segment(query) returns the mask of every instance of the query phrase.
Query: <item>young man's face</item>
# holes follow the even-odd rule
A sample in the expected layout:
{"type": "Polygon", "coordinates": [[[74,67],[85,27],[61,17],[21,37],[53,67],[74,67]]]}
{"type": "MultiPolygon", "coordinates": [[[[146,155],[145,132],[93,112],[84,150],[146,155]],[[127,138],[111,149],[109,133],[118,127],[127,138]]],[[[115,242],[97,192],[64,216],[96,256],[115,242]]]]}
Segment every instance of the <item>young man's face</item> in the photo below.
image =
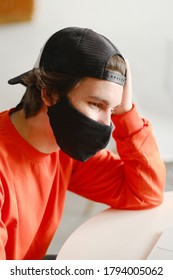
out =
{"type": "Polygon", "coordinates": [[[81,112],[90,118],[103,124],[110,125],[111,121],[111,116],[116,107],[120,105],[122,98],[123,90],[123,86],[115,83],[104,80],[93,78],[88,77],[81,80],[77,85],[69,94],[69,99],[74,107],[81,112]]]}

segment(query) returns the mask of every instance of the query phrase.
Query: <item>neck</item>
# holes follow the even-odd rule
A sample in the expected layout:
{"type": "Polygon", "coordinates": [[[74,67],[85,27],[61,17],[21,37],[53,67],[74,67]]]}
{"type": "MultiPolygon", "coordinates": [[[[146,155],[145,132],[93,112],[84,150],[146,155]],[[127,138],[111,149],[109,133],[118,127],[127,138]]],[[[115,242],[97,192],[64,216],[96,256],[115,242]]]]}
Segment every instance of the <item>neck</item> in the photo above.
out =
{"type": "Polygon", "coordinates": [[[19,111],[14,112],[11,117],[14,126],[20,135],[30,144],[36,149],[41,152],[47,154],[49,154],[53,152],[55,152],[60,149],[59,148],[57,144],[52,130],[50,126],[48,117],[47,112],[47,107],[41,109],[39,113],[33,117],[25,118],[24,111],[23,109],[19,111]]]}

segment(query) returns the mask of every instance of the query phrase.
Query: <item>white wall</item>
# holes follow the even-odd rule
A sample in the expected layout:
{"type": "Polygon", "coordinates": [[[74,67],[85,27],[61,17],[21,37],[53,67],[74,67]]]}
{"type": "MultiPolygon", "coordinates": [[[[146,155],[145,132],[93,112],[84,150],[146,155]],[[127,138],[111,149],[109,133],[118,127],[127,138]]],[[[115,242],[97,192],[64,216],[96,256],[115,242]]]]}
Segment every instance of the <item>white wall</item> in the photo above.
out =
{"type": "MultiPolygon", "coordinates": [[[[8,25],[0,25],[0,72],[1,76],[0,91],[1,100],[0,105],[0,109],[4,109],[16,103],[19,98],[16,94],[18,87],[12,87],[7,85],[6,81],[15,75],[32,67],[40,48],[43,43],[54,31],[67,26],[78,26],[91,28],[109,37],[129,60],[132,68],[134,90],[136,94],[142,101],[143,104],[148,106],[148,100],[156,99],[166,93],[167,88],[165,84],[166,80],[166,70],[170,69],[168,63],[168,51],[173,53],[173,34],[172,30],[173,24],[173,15],[172,17],[173,3],[171,0],[144,0],[123,0],[119,1],[115,0],[89,0],[85,1],[79,0],[69,0],[63,1],[53,0],[49,1],[45,0],[36,0],[36,7],[34,17],[31,23],[8,25]],[[171,46],[172,41],[172,50],[171,46]]],[[[24,89],[19,86],[21,92],[24,89]]]]}
{"type": "Polygon", "coordinates": [[[109,37],[121,51],[130,62],[133,76],[133,84],[135,96],[145,112],[153,110],[159,112],[164,110],[164,114],[172,116],[173,89],[172,77],[173,75],[173,18],[172,14],[173,8],[173,1],[171,0],[113,0],[90,0],[84,1],[80,0],[66,1],[53,0],[49,1],[45,0],[35,0],[36,5],[34,17],[31,23],[0,25],[0,74],[1,78],[0,87],[0,110],[3,110],[16,104],[21,97],[24,89],[22,86],[9,86],[6,80],[31,68],[35,61],[42,45],[52,33],[62,28],[69,26],[75,26],[88,27],[109,37]]]}

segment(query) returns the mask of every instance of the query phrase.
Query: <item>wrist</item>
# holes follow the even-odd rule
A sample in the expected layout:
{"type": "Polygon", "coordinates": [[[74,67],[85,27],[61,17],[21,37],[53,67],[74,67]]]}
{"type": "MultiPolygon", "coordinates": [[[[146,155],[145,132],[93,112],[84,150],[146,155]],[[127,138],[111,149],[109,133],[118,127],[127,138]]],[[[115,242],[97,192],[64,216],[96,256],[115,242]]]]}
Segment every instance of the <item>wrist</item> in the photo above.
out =
{"type": "Polygon", "coordinates": [[[121,115],[126,113],[130,111],[131,109],[132,111],[133,105],[132,103],[129,104],[128,104],[121,106],[117,107],[119,108],[114,109],[113,113],[111,114],[114,115],[121,115]]]}

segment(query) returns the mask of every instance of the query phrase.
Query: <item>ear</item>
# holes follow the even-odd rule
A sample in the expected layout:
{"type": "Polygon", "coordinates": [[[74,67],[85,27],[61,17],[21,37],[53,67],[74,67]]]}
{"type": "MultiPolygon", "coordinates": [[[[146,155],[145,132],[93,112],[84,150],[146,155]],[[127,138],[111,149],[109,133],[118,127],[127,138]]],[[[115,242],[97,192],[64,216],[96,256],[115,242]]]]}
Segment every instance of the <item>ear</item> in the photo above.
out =
{"type": "Polygon", "coordinates": [[[41,97],[43,101],[46,106],[51,106],[55,104],[56,104],[59,99],[59,96],[57,92],[56,93],[54,92],[48,92],[48,90],[44,88],[42,88],[41,91],[41,97]]]}

